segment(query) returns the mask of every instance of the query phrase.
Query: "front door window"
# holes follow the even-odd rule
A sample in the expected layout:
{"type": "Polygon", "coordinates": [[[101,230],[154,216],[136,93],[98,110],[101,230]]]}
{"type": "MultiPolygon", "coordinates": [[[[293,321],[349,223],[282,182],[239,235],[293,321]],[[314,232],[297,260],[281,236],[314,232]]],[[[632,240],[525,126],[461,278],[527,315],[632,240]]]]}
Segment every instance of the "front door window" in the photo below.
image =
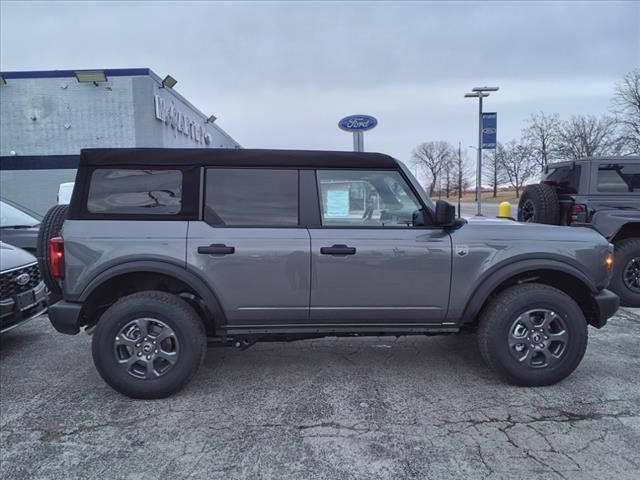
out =
{"type": "Polygon", "coordinates": [[[323,226],[350,227],[412,227],[412,216],[415,211],[422,208],[406,182],[397,171],[333,170],[317,172],[323,226]]]}

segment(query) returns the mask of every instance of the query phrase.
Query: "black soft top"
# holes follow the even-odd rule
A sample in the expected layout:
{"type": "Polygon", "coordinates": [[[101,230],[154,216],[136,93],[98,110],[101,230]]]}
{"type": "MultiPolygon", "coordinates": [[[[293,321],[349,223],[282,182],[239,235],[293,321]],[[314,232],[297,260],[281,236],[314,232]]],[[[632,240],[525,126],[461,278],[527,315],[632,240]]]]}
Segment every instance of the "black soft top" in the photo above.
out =
{"type": "Polygon", "coordinates": [[[331,151],[285,150],[249,149],[221,149],[217,148],[203,149],[127,148],[107,148],[103,149],[81,149],[80,166],[146,166],[163,165],[180,166],[187,165],[257,167],[290,167],[313,168],[357,168],[396,169],[399,163],[390,156],[378,153],[331,151]]]}

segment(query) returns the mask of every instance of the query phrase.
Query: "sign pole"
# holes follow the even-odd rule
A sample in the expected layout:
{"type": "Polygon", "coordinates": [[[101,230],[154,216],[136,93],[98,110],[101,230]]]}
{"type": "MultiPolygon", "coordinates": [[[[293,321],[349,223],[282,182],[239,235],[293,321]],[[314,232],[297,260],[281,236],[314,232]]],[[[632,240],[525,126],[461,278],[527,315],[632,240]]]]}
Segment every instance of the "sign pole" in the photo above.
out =
{"type": "Polygon", "coordinates": [[[353,148],[354,152],[362,152],[364,151],[363,132],[361,131],[354,131],[353,134],[353,148]]]}
{"type": "Polygon", "coordinates": [[[481,193],[482,195],[481,184],[482,156],[482,128],[483,118],[482,111],[483,95],[480,91],[479,100],[479,134],[478,141],[477,164],[477,180],[476,184],[477,200],[477,216],[482,216],[482,200],[481,193]]]}

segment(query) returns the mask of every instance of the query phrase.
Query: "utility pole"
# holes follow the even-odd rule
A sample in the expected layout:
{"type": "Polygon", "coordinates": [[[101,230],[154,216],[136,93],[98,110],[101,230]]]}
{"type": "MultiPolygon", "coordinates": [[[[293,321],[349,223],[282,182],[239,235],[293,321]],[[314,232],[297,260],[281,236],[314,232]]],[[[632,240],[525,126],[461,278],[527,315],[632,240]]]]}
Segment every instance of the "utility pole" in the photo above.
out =
{"type": "Polygon", "coordinates": [[[472,90],[473,93],[468,93],[463,96],[466,98],[478,98],[479,102],[479,111],[478,120],[479,124],[478,129],[478,140],[477,161],[476,184],[477,210],[477,216],[482,216],[481,177],[482,167],[482,126],[483,98],[491,95],[487,92],[494,92],[499,90],[499,87],[488,87],[474,87],[472,90]]]}
{"type": "Polygon", "coordinates": [[[458,218],[461,218],[461,207],[462,187],[462,170],[461,147],[461,142],[459,142],[458,155],[458,218]]]}

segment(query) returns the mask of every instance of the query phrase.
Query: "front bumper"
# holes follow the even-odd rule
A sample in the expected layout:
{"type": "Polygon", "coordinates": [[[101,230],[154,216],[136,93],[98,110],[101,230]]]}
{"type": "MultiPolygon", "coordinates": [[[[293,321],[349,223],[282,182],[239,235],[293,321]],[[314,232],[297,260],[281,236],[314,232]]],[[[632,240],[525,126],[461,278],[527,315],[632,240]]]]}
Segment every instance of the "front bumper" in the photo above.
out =
{"type": "Polygon", "coordinates": [[[80,314],[82,309],[82,304],[62,300],[50,306],[48,312],[49,319],[51,323],[58,332],[71,335],[79,334],[80,328],[80,322],[81,318],[80,314]]]}
{"type": "Polygon", "coordinates": [[[595,307],[596,316],[590,319],[590,324],[597,328],[602,328],[607,322],[607,320],[615,314],[620,304],[620,299],[616,294],[608,290],[604,289],[597,293],[592,295],[592,299],[595,307]]]}
{"type": "Polygon", "coordinates": [[[0,300],[0,333],[3,333],[16,327],[21,324],[46,312],[47,308],[47,296],[46,287],[42,281],[36,287],[15,297],[0,300]]]}

